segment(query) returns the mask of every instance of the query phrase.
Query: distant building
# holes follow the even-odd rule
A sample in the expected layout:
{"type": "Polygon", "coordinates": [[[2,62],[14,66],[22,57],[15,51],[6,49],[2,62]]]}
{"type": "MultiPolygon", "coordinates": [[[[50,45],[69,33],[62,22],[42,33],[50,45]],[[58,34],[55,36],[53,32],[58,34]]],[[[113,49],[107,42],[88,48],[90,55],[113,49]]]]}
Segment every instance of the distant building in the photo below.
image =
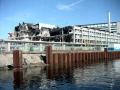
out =
{"type": "Polygon", "coordinates": [[[73,43],[77,43],[81,45],[83,47],[90,48],[94,48],[99,49],[107,47],[110,45],[116,44],[120,44],[120,34],[116,32],[110,32],[106,29],[107,30],[100,30],[100,28],[93,28],[80,26],[76,25],[77,26],[67,26],[60,29],[60,30],[58,29],[52,32],[53,34],[54,32],[53,36],[50,37],[54,37],[54,41],[56,41],[57,38],[59,42],[60,41],[73,43]],[[63,29],[63,33],[62,35],[62,31],[63,29]]]}
{"type": "Polygon", "coordinates": [[[109,32],[108,25],[107,23],[90,24],[84,25],[67,26],[63,27],[58,27],[54,25],[44,24],[36,24],[24,23],[20,24],[17,26],[15,28],[14,34],[8,34],[11,35],[11,40],[24,40],[41,41],[48,41],[61,42],[78,43],[79,45],[79,46],[92,49],[92,48],[99,49],[107,47],[112,44],[120,44],[120,22],[112,22],[111,25],[111,32],[109,32]]]}
{"type": "MultiPolygon", "coordinates": [[[[108,31],[108,23],[96,23],[94,24],[88,24],[82,25],[78,25],[76,26],[86,27],[94,29],[97,29],[103,31],[108,31]]],[[[111,28],[111,32],[115,32],[120,33],[120,22],[111,22],[110,24],[111,28]]]]}
{"type": "Polygon", "coordinates": [[[14,40],[27,40],[40,41],[46,39],[45,37],[50,37],[50,32],[53,28],[57,28],[56,27],[55,25],[43,24],[42,23],[38,24],[24,23],[24,21],[21,25],[19,22],[19,25],[15,27],[15,29],[13,33],[9,33],[9,39],[14,40]]]}

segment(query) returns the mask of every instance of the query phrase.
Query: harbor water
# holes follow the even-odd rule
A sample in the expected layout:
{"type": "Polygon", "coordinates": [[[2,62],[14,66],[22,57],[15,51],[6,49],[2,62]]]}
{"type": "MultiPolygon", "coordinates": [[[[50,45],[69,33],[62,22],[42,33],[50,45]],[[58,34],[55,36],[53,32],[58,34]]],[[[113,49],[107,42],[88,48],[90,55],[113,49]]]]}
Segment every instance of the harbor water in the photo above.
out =
{"type": "Polygon", "coordinates": [[[120,90],[120,60],[112,60],[114,61],[110,61],[97,63],[86,65],[76,65],[67,67],[65,66],[58,67],[57,65],[51,66],[39,67],[29,68],[18,70],[0,70],[0,90],[120,90]]]}

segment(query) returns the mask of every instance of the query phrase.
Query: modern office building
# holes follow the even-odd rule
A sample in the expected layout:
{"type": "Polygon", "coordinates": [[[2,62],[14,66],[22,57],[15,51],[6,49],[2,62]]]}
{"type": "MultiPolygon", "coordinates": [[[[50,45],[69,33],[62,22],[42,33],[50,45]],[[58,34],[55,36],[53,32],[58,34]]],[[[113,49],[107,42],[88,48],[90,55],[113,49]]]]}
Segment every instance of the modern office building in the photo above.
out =
{"type": "MultiPolygon", "coordinates": [[[[95,24],[90,24],[80,25],[76,25],[78,26],[91,28],[96,29],[103,31],[109,31],[108,26],[109,28],[109,24],[107,23],[97,23],[95,24]]],[[[120,33],[120,22],[110,22],[110,26],[111,32],[115,32],[120,33]]]]}
{"type": "Polygon", "coordinates": [[[83,46],[87,48],[93,48],[93,47],[97,49],[106,48],[104,47],[109,47],[111,45],[116,44],[120,44],[120,34],[116,32],[112,32],[104,31],[98,29],[94,29],[87,27],[73,26],[72,31],[68,33],[72,34],[73,39],[71,40],[75,43],[79,43],[83,46]]]}

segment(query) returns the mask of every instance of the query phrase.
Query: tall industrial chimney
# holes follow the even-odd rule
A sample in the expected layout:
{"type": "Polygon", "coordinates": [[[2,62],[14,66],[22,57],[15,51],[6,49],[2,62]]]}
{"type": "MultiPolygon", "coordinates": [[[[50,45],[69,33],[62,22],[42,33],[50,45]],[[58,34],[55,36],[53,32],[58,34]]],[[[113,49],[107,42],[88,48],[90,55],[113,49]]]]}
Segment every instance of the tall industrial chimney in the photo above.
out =
{"type": "Polygon", "coordinates": [[[110,12],[108,12],[108,29],[110,33],[111,31],[111,19],[110,12]]]}

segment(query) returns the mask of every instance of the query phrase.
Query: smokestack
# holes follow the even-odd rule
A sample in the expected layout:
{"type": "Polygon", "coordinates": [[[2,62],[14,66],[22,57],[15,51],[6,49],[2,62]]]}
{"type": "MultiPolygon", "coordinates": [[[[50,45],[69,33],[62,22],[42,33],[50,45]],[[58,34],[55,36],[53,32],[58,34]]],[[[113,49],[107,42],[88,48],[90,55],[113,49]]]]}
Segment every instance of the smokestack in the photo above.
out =
{"type": "Polygon", "coordinates": [[[110,12],[108,12],[108,29],[110,33],[111,31],[111,19],[110,12]]]}

